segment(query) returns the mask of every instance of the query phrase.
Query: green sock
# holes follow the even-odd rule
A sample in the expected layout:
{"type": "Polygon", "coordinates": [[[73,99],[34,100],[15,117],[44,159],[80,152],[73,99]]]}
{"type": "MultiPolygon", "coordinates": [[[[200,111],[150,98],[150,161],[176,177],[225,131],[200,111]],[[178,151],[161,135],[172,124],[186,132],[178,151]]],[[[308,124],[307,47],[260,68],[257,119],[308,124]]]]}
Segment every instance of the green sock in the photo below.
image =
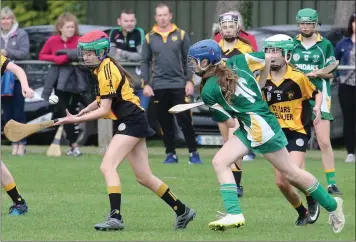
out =
{"type": "Polygon", "coordinates": [[[327,192],[320,184],[317,180],[314,185],[308,189],[306,190],[315,200],[319,202],[320,205],[330,212],[335,211],[337,206],[336,200],[329,194],[327,192]]]}
{"type": "Polygon", "coordinates": [[[328,185],[331,186],[329,185],[334,185],[336,184],[335,173],[335,169],[329,169],[331,170],[326,170],[325,173],[328,185]]]}
{"type": "Polygon", "coordinates": [[[220,190],[222,198],[223,198],[224,204],[225,209],[228,214],[241,214],[242,212],[240,206],[239,200],[237,194],[237,188],[236,184],[223,184],[220,186],[220,190]]]}

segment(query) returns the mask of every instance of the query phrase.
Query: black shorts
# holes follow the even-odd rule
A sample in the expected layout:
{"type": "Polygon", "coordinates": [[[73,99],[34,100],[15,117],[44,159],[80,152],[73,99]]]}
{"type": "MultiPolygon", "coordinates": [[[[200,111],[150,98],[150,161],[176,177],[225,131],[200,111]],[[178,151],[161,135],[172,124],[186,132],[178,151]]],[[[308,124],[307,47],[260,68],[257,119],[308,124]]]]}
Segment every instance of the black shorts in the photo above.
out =
{"type": "Polygon", "coordinates": [[[125,135],[139,138],[143,138],[150,137],[154,135],[155,135],[155,131],[150,127],[146,114],[144,111],[135,114],[120,118],[114,122],[116,122],[116,133],[114,134],[118,134],[125,135]]]}
{"type": "Polygon", "coordinates": [[[288,141],[288,145],[286,147],[288,151],[289,152],[293,151],[306,152],[309,139],[309,136],[295,131],[291,131],[287,129],[283,129],[283,131],[288,141]]]}

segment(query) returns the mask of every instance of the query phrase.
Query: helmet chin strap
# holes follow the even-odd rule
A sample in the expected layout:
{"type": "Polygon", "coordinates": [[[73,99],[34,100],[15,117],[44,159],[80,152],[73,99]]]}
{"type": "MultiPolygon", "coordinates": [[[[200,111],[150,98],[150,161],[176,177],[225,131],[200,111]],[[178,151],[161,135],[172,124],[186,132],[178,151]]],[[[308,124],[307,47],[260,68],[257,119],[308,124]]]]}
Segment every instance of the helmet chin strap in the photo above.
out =
{"type": "Polygon", "coordinates": [[[227,42],[231,43],[235,41],[237,38],[237,36],[233,37],[224,37],[223,39],[227,42]]]}
{"type": "Polygon", "coordinates": [[[307,34],[303,32],[301,32],[301,35],[306,38],[309,38],[313,36],[314,32],[315,31],[311,32],[308,34],[307,34]]]}
{"type": "Polygon", "coordinates": [[[285,63],[281,65],[274,65],[272,63],[270,67],[271,71],[278,71],[287,64],[287,62],[283,62],[285,63]]]}

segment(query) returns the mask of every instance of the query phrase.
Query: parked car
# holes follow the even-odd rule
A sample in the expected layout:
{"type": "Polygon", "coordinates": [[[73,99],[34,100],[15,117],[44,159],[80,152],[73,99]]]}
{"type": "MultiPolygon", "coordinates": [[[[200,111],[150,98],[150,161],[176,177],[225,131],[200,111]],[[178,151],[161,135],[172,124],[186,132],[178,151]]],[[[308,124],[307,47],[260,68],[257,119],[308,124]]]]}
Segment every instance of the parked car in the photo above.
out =
{"type": "MultiPolygon", "coordinates": [[[[197,142],[201,145],[223,145],[223,140],[220,134],[217,124],[211,119],[211,115],[208,108],[205,106],[202,106],[192,109],[193,117],[193,122],[197,135],[197,142]]],[[[267,38],[276,34],[280,34],[281,33],[286,34],[292,37],[298,34],[299,32],[297,25],[277,25],[275,26],[266,26],[253,29],[246,31],[255,36],[259,51],[263,51],[263,41],[267,38]]],[[[331,124],[331,138],[335,139],[343,137],[342,128],[343,124],[342,115],[338,99],[338,82],[332,82],[332,112],[335,119],[331,124]]],[[[345,29],[339,28],[334,28],[330,25],[321,25],[318,29],[322,36],[323,36],[330,40],[335,47],[337,42],[342,38],[345,31],[345,29]]],[[[195,94],[194,99],[199,98],[198,91],[200,83],[199,78],[195,78],[195,94]]],[[[313,132],[310,142],[310,147],[316,147],[317,143],[313,132]]]]}

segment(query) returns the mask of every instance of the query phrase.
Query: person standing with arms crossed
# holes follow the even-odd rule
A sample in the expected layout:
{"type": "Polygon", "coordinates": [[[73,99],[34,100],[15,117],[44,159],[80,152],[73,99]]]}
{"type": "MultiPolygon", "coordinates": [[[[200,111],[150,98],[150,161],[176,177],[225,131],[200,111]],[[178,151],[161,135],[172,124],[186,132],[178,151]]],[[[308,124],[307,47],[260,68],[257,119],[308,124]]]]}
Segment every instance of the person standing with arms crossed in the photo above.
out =
{"type": "MultiPolygon", "coordinates": [[[[328,185],[328,192],[331,194],[342,194],[337,187],[335,177],[335,168],[334,153],[331,145],[330,136],[330,123],[333,119],[331,112],[331,93],[330,80],[333,76],[333,74],[317,74],[316,71],[327,66],[336,60],[334,55],[334,51],[331,42],[317,33],[318,17],[318,12],[315,10],[310,8],[306,8],[298,11],[296,19],[300,32],[301,33],[294,38],[294,48],[292,54],[291,63],[295,65],[309,77],[311,81],[323,95],[323,99],[321,107],[321,111],[322,117],[321,121],[314,125],[318,142],[322,156],[322,161],[328,185]]],[[[315,105],[315,101],[311,100],[310,102],[312,109],[315,105]]]]}
{"type": "MultiPolygon", "coordinates": [[[[135,13],[130,9],[124,9],[120,12],[120,16],[117,20],[119,27],[112,29],[109,35],[110,41],[110,55],[114,57],[114,59],[120,62],[140,62],[142,54],[142,45],[145,37],[144,30],[141,28],[136,26],[136,17],[135,13]]],[[[142,83],[137,84],[140,80],[139,76],[140,72],[139,67],[136,67],[134,78],[135,78],[134,87],[135,94],[140,98],[140,105],[147,111],[149,104],[149,98],[143,95],[143,90],[142,83]]]]}
{"type": "MultiPolygon", "coordinates": [[[[178,163],[178,158],[175,151],[174,128],[174,121],[173,116],[167,111],[175,105],[186,103],[186,97],[192,95],[194,91],[194,86],[192,80],[192,73],[189,69],[186,62],[186,58],[190,44],[190,39],[186,33],[171,22],[172,16],[172,11],[166,4],[161,3],[156,6],[155,19],[157,23],[152,29],[152,31],[146,35],[142,52],[141,74],[145,86],[143,91],[145,96],[150,97],[152,96],[156,105],[157,118],[162,128],[163,134],[163,141],[166,148],[166,152],[167,156],[163,163],[167,164],[178,163]],[[152,70],[151,79],[149,78],[150,74],[150,70],[152,70]]],[[[189,149],[189,164],[201,164],[202,162],[197,151],[196,137],[189,111],[177,114],[177,119],[182,128],[183,133],[189,149]]]]}

